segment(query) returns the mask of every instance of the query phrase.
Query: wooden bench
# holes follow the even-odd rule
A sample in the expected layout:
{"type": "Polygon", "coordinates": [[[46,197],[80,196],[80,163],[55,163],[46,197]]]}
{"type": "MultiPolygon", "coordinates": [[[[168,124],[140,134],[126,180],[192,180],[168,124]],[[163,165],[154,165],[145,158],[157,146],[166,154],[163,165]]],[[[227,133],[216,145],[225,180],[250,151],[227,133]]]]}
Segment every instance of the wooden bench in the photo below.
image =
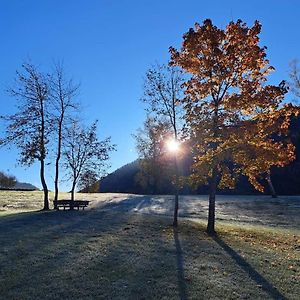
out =
{"type": "Polygon", "coordinates": [[[82,200],[73,200],[75,201],[69,200],[59,200],[55,201],[54,199],[53,203],[54,207],[57,207],[58,211],[60,207],[63,207],[64,209],[69,208],[69,210],[71,210],[75,208],[77,208],[78,211],[81,207],[84,211],[84,208],[88,206],[90,201],[82,200]]]}

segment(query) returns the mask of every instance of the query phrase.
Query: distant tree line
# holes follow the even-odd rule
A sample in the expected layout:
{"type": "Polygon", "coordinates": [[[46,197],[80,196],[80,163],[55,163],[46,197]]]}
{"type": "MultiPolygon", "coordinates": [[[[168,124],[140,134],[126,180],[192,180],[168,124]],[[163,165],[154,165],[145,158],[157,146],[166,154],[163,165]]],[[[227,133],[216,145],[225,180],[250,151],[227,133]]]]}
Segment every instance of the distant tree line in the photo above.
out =
{"type": "Polygon", "coordinates": [[[16,114],[1,116],[1,120],[5,121],[6,129],[5,135],[1,138],[0,143],[3,146],[15,145],[19,150],[19,161],[21,165],[29,166],[38,161],[40,166],[40,177],[44,195],[44,211],[49,209],[48,186],[45,176],[45,165],[54,159],[55,168],[54,179],[55,191],[54,200],[58,200],[60,171],[62,167],[71,182],[71,200],[74,200],[74,192],[79,181],[83,186],[87,177],[94,176],[93,180],[98,180],[105,174],[110,152],[114,150],[115,146],[111,144],[110,138],[99,140],[97,134],[97,121],[90,126],[85,126],[81,120],[80,113],[80,104],[76,101],[80,86],[68,78],[61,63],[55,63],[50,73],[41,72],[33,63],[24,63],[21,71],[17,71],[15,85],[8,90],[9,94],[17,100],[16,114]]]}
{"type": "Polygon", "coordinates": [[[0,189],[4,189],[11,188],[15,185],[17,181],[15,176],[7,174],[1,171],[0,172],[0,189]]]}

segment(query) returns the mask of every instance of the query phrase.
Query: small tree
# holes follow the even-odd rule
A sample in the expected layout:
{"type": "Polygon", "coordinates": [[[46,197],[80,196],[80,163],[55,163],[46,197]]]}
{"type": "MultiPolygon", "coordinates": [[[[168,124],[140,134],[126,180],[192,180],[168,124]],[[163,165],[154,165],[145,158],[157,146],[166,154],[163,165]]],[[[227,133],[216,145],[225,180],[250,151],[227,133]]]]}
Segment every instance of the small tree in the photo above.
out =
{"type": "MultiPolygon", "coordinates": [[[[64,134],[66,129],[66,122],[70,120],[70,113],[78,108],[78,104],[74,100],[78,92],[79,86],[73,83],[73,81],[67,79],[64,70],[62,63],[55,63],[54,66],[54,71],[49,77],[50,89],[50,93],[51,103],[53,107],[53,126],[57,136],[57,146],[55,164],[55,180],[54,178],[55,189],[54,200],[57,201],[58,200],[59,182],[59,171],[62,148],[64,134]]],[[[54,209],[58,208],[55,205],[54,209]]]]}
{"type": "Polygon", "coordinates": [[[170,167],[170,162],[166,153],[165,140],[172,134],[168,122],[156,121],[152,118],[148,116],[142,129],[138,129],[137,134],[133,135],[136,141],[136,148],[140,159],[139,163],[140,169],[136,177],[136,181],[151,194],[158,193],[162,190],[165,182],[170,180],[171,176],[169,171],[170,167]]]}
{"type": "Polygon", "coordinates": [[[223,188],[227,187],[233,188],[239,175],[243,174],[247,176],[256,189],[263,190],[262,186],[257,179],[261,174],[266,174],[272,166],[282,166],[294,159],[294,147],[287,141],[274,139],[279,132],[283,136],[287,133],[290,113],[293,108],[289,106],[281,106],[286,90],[284,83],[278,86],[266,85],[267,75],[274,69],[266,58],[265,47],[259,47],[259,34],[262,28],[258,21],[250,28],[240,20],[236,22],[230,22],[225,29],[220,29],[213,25],[212,20],[205,20],[202,25],[197,24],[184,35],[182,47],[180,51],[170,48],[172,64],[179,66],[192,77],[184,84],[186,96],[184,101],[187,121],[191,131],[191,136],[194,141],[194,159],[192,180],[198,184],[208,183],[210,188],[209,197],[209,207],[207,231],[212,234],[215,232],[215,198],[217,187],[223,188]]]}
{"type": "Polygon", "coordinates": [[[80,191],[84,193],[95,193],[99,191],[99,187],[100,185],[99,180],[101,179],[99,175],[99,174],[92,170],[87,170],[80,176],[79,183],[78,183],[80,191]]]}
{"type": "Polygon", "coordinates": [[[49,210],[48,194],[48,190],[45,178],[45,161],[47,154],[48,137],[51,131],[49,119],[49,111],[48,107],[49,93],[49,89],[47,80],[43,74],[39,72],[35,66],[31,64],[23,64],[23,73],[17,72],[16,87],[9,89],[10,94],[18,100],[17,113],[9,116],[1,117],[7,121],[6,136],[2,139],[1,144],[15,144],[20,151],[20,163],[24,165],[31,166],[37,159],[40,164],[40,177],[44,194],[44,210],[49,210]]]}
{"type": "MultiPolygon", "coordinates": [[[[174,142],[177,143],[183,127],[182,120],[182,107],[181,102],[183,94],[183,91],[181,86],[184,82],[181,70],[172,66],[158,65],[152,68],[147,71],[144,86],[144,96],[141,100],[147,104],[147,109],[148,113],[158,120],[163,119],[164,122],[168,123],[173,136],[174,142]]],[[[173,224],[176,228],[178,221],[178,206],[179,184],[178,159],[176,150],[174,153],[175,181],[175,194],[174,213],[173,224]]]]}
{"type": "Polygon", "coordinates": [[[93,123],[90,127],[85,129],[78,124],[78,122],[74,122],[68,131],[68,136],[65,142],[63,154],[65,158],[65,166],[69,174],[72,181],[71,196],[71,200],[74,200],[74,197],[76,186],[81,177],[88,172],[96,172],[99,174],[103,174],[108,165],[106,163],[109,158],[109,153],[115,149],[115,146],[111,144],[110,137],[102,141],[99,141],[97,135],[97,122],[93,123]]]}
{"type": "Polygon", "coordinates": [[[16,182],[17,182],[16,177],[5,173],[0,171],[0,188],[10,188],[14,186],[15,186],[16,182]]]}

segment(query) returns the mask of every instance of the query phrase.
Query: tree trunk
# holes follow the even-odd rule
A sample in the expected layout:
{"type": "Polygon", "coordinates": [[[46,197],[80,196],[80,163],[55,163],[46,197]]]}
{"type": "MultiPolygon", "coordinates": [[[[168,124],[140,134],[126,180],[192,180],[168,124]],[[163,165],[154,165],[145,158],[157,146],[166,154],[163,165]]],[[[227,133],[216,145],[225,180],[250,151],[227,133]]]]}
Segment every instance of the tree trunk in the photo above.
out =
{"type": "MultiPolygon", "coordinates": [[[[211,235],[215,235],[215,199],[218,182],[218,173],[217,166],[214,166],[212,170],[212,176],[209,182],[209,205],[208,216],[207,233],[211,235]]],[[[219,120],[218,111],[218,106],[217,104],[214,110],[212,129],[213,129],[213,137],[216,138],[218,137],[218,118],[219,120]]],[[[218,149],[217,148],[217,143],[218,142],[214,141],[211,144],[211,148],[214,150],[218,149]]]]}
{"type": "Polygon", "coordinates": [[[49,210],[48,191],[48,190],[45,178],[45,161],[44,161],[46,156],[45,145],[45,128],[44,109],[44,98],[40,98],[40,102],[41,122],[41,132],[40,151],[40,174],[41,182],[43,187],[44,195],[44,206],[43,210],[49,210]]]}
{"type": "Polygon", "coordinates": [[[75,190],[76,184],[77,183],[73,182],[71,192],[71,199],[72,203],[71,203],[70,208],[72,211],[73,207],[73,203],[75,199],[75,190]]]}
{"type": "MultiPolygon", "coordinates": [[[[177,151],[175,151],[174,156],[175,177],[175,192],[174,211],[173,222],[173,226],[176,227],[178,226],[178,219],[179,197],[179,175],[178,166],[177,151]]],[[[176,121],[175,101],[175,99],[173,96],[173,107],[172,105],[173,111],[173,120],[174,138],[175,142],[178,143],[178,139],[176,121]]]]}
{"type": "Polygon", "coordinates": [[[208,216],[207,233],[211,235],[215,234],[215,200],[217,185],[217,172],[216,168],[214,168],[212,173],[212,177],[210,181],[209,189],[209,205],[208,216]]]}
{"type": "Polygon", "coordinates": [[[47,184],[46,183],[44,173],[44,159],[41,159],[40,162],[40,174],[41,182],[43,187],[44,197],[44,205],[43,210],[49,210],[48,192],[47,184]]]}
{"type": "MultiPolygon", "coordinates": [[[[61,151],[62,133],[62,118],[59,123],[58,134],[58,144],[56,161],[55,168],[55,181],[54,179],[55,185],[55,191],[54,200],[57,201],[58,199],[58,193],[59,189],[58,189],[59,171],[59,163],[61,156],[61,151]]],[[[54,209],[57,209],[57,205],[55,203],[54,209]]]]}
{"type": "Polygon", "coordinates": [[[178,169],[177,154],[175,153],[174,161],[175,165],[175,198],[174,209],[173,226],[176,227],[177,227],[178,223],[178,216],[179,198],[179,178],[178,169]]]}
{"type": "Polygon", "coordinates": [[[268,173],[267,171],[266,179],[268,183],[270,190],[272,198],[277,198],[277,195],[271,179],[271,175],[270,170],[268,173]]]}

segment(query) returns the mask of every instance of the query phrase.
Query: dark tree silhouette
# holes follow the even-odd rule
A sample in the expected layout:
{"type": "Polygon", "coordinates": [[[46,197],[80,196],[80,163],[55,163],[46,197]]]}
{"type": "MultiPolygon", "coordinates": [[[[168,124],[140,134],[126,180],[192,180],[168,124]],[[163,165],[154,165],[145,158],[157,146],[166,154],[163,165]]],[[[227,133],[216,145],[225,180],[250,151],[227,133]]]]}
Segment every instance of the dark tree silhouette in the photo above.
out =
{"type": "Polygon", "coordinates": [[[87,193],[95,193],[99,191],[99,185],[100,187],[99,181],[101,178],[98,173],[93,170],[87,170],[80,176],[78,184],[80,192],[87,193]]]}
{"type": "Polygon", "coordinates": [[[13,187],[16,183],[17,182],[16,177],[5,173],[0,171],[0,187],[3,188],[8,188],[13,187]]]}
{"type": "Polygon", "coordinates": [[[68,131],[68,135],[65,140],[63,154],[65,158],[65,167],[69,174],[72,181],[71,196],[71,200],[74,200],[76,186],[81,177],[88,172],[94,171],[98,174],[104,174],[108,166],[107,163],[111,151],[115,150],[115,145],[112,145],[110,137],[99,142],[97,135],[97,122],[93,123],[89,128],[84,128],[74,121],[68,131]]]}
{"type": "Polygon", "coordinates": [[[40,177],[44,193],[44,210],[49,210],[48,190],[45,178],[45,159],[47,155],[47,151],[48,137],[51,131],[51,125],[49,113],[49,88],[47,78],[41,73],[37,69],[34,65],[27,63],[23,65],[23,73],[17,71],[16,87],[10,88],[9,93],[18,100],[17,113],[12,115],[1,117],[7,121],[6,136],[1,140],[1,144],[14,144],[20,151],[20,163],[28,166],[37,160],[40,164],[40,177]]]}
{"type": "Polygon", "coordinates": [[[66,77],[62,63],[54,63],[54,70],[49,77],[50,93],[51,103],[53,106],[53,123],[54,129],[56,133],[56,138],[57,146],[55,164],[55,176],[54,180],[55,188],[54,200],[58,201],[59,183],[59,178],[60,162],[62,151],[62,147],[64,134],[66,130],[66,123],[70,122],[72,111],[73,113],[78,109],[79,105],[75,102],[74,98],[77,96],[79,85],[74,83],[66,77]]]}

